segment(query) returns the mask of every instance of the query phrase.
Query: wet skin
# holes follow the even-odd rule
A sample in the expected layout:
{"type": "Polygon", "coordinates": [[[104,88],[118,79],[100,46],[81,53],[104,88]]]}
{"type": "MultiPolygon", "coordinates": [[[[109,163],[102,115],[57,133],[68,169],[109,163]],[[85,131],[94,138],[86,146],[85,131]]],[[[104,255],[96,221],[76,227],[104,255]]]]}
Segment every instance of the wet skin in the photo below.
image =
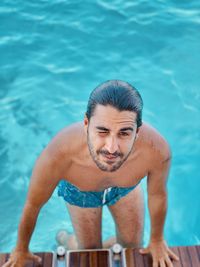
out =
{"type": "MultiPolygon", "coordinates": [[[[165,139],[152,127],[144,122],[141,127],[137,128],[136,119],[136,115],[134,112],[126,111],[121,112],[110,106],[106,106],[97,105],[94,113],[90,120],[85,117],[83,122],[79,122],[71,125],[61,130],[50,142],[37,159],[33,170],[27,199],[22,216],[19,228],[17,245],[14,252],[18,254],[20,265],[22,258],[20,255],[21,251],[27,251],[28,245],[41,207],[47,202],[58,183],[61,179],[65,179],[83,191],[101,191],[109,187],[130,187],[135,185],[147,175],[148,195],[148,204],[151,220],[151,228],[149,248],[142,253],[152,253],[155,267],[159,263],[163,266],[172,266],[170,257],[177,259],[168,248],[163,237],[163,229],[167,206],[167,194],[166,185],[170,164],[170,149],[165,139]]],[[[120,200],[111,208],[111,212],[117,224],[118,234],[118,240],[121,240],[123,244],[128,245],[138,232],[142,232],[142,228],[143,222],[137,222],[137,217],[143,219],[139,210],[142,209],[142,202],[139,190],[135,189],[125,197],[120,200]],[[138,226],[133,232],[131,229],[134,224],[138,226]],[[121,225],[126,218],[126,227],[121,225]],[[134,208],[133,204],[138,202],[138,207],[134,208]],[[131,231],[133,235],[129,236],[131,231]],[[123,208],[125,204],[126,209],[123,208]]],[[[76,231],[83,240],[84,247],[101,245],[101,241],[96,240],[97,244],[89,243],[92,239],[91,237],[100,239],[101,230],[97,236],[96,220],[100,229],[101,208],[91,210],[85,209],[85,215],[86,221],[89,216],[93,217],[91,229],[85,237],[85,224],[76,231]]],[[[69,208],[75,227],[80,225],[80,215],[83,209],[74,206],[69,208]]],[[[11,266],[11,262],[6,266],[11,266]]]]}
{"type": "MultiPolygon", "coordinates": [[[[74,124],[64,129],[56,135],[47,147],[43,152],[40,157],[47,157],[51,158],[52,165],[54,165],[54,178],[57,182],[61,177],[75,185],[80,189],[84,191],[101,191],[111,186],[128,187],[136,184],[153,170],[169,161],[170,155],[168,144],[160,134],[153,128],[149,125],[145,123],[139,128],[137,128],[136,121],[136,114],[132,112],[126,111],[120,112],[112,107],[106,107],[98,105],[94,114],[91,118],[89,123],[86,117],[83,124],[82,122],[74,124]]],[[[155,192],[157,185],[154,189],[155,192]]]]}

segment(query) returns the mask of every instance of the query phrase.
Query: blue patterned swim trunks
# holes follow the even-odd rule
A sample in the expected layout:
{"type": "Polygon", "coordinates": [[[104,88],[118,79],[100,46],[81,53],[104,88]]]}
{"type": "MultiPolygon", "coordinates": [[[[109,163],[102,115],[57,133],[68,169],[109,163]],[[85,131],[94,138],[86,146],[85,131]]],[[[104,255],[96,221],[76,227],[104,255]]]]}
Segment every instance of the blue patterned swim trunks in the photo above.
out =
{"type": "Polygon", "coordinates": [[[58,186],[58,196],[62,196],[66,202],[70,203],[69,204],[87,208],[101,207],[104,205],[109,205],[107,206],[113,205],[122,197],[126,195],[136,187],[139,183],[134,186],[130,187],[111,187],[102,191],[82,191],[77,188],[77,187],[65,180],[61,180],[58,186]]]}

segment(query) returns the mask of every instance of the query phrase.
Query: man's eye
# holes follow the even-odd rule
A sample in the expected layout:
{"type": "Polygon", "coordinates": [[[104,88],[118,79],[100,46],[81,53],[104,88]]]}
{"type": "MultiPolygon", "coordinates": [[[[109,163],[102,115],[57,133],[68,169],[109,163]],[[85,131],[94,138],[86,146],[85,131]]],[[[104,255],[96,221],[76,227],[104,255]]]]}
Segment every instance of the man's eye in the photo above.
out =
{"type": "Polygon", "coordinates": [[[103,131],[97,133],[101,134],[107,134],[109,132],[103,131]]]}
{"type": "Polygon", "coordinates": [[[129,134],[125,132],[120,132],[120,136],[129,136],[129,134]]]}

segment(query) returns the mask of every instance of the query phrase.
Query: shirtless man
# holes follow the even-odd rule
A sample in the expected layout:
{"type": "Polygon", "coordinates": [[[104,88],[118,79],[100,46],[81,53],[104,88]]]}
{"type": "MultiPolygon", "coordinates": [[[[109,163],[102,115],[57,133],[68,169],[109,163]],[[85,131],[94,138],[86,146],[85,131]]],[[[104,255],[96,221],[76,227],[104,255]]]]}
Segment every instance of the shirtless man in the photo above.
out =
{"type": "Polygon", "coordinates": [[[151,126],[142,122],[142,113],[143,101],[138,91],[128,83],[117,80],[110,80],[98,86],[91,94],[88,102],[87,111],[83,122],[77,123],[65,128],[57,134],[42,152],[37,160],[33,170],[27,198],[18,231],[18,240],[9,260],[3,267],[23,267],[26,260],[31,259],[39,263],[39,257],[29,252],[29,243],[41,208],[47,202],[55,188],[59,183],[58,194],[64,198],[70,214],[75,233],[69,240],[69,249],[81,249],[111,247],[116,241],[125,247],[140,247],[142,243],[144,220],[144,206],[140,182],[147,175],[148,187],[148,204],[151,222],[151,233],[148,247],[139,251],[144,254],[151,253],[153,260],[153,267],[173,267],[171,259],[178,260],[177,256],[171,251],[164,240],[163,231],[167,207],[167,193],[166,186],[171,157],[169,146],[163,137],[151,126]],[[116,225],[116,237],[103,243],[101,232],[102,206],[107,204],[116,225]]]}

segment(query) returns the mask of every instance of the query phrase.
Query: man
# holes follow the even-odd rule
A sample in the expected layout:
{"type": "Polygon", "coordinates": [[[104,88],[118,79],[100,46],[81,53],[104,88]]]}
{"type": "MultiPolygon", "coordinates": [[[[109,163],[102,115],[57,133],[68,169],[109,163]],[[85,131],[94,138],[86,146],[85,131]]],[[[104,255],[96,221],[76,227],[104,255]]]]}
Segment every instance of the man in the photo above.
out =
{"type": "Polygon", "coordinates": [[[177,256],[168,248],[163,236],[163,231],[167,205],[167,194],[166,185],[170,164],[170,150],[166,141],[156,130],[146,123],[142,123],[142,113],[143,101],[138,91],[128,83],[117,80],[110,80],[97,87],[91,94],[88,102],[87,111],[83,122],[73,124],[59,132],[42,152],[37,160],[33,170],[28,195],[19,227],[17,244],[8,262],[3,267],[22,267],[27,259],[32,259],[38,262],[39,258],[31,253],[28,248],[31,236],[40,210],[50,197],[55,188],[59,182],[58,194],[64,198],[69,211],[76,236],[69,236],[68,243],[68,249],[80,248],[81,249],[111,247],[116,241],[125,247],[140,247],[142,241],[144,218],[143,196],[141,190],[140,182],[146,175],[148,180],[148,204],[151,222],[151,228],[150,239],[148,247],[139,251],[144,254],[149,252],[153,258],[153,266],[169,267],[173,266],[171,259],[178,260],[177,256]],[[102,244],[101,227],[102,205],[107,205],[113,217],[116,227],[116,237],[102,244]]]}

